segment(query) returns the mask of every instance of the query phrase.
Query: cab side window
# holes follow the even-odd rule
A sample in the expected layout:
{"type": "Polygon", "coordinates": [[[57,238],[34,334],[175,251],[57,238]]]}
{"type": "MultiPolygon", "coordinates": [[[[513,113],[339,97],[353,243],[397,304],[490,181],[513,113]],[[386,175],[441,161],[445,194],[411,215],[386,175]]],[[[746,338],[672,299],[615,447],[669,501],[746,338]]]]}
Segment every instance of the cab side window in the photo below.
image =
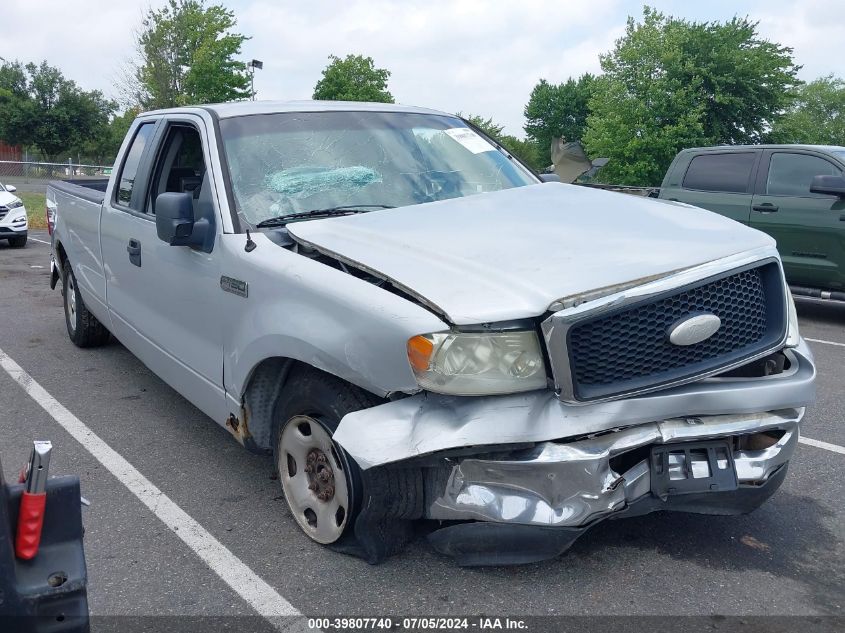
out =
{"type": "Polygon", "coordinates": [[[696,156],[691,161],[683,180],[682,188],[704,191],[736,193],[748,193],[751,173],[755,162],[755,152],[732,152],[730,153],[707,153],[696,156]]]}
{"type": "Polygon", "coordinates": [[[155,122],[148,122],[139,126],[128,150],[121,169],[118,183],[118,187],[115,197],[115,202],[120,205],[140,210],[141,205],[139,201],[132,203],[133,192],[135,188],[135,182],[141,159],[152,137],[155,127],[155,122]]]}
{"type": "Polygon", "coordinates": [[[203,187],[206,171],[201,140],[198,131],[191,125],[174,124],[169,129],[161,148],[153,174],[153,185],[151,189],[148,209],[150,213],[155,214],[155,202],[158,195],[166,192],[191,193],[195,208],[203,187]]]}
{"type": "Polygon", "coordinates": [[[802,154],[782,152],[772,154],[766,185],[766,194],[770,195],[800,197],[829,197],[823,194],[810,193],[810,186],[814,177],[818,175],[841,175],[841,170],[825,159],[807,154],[802,154]]]}

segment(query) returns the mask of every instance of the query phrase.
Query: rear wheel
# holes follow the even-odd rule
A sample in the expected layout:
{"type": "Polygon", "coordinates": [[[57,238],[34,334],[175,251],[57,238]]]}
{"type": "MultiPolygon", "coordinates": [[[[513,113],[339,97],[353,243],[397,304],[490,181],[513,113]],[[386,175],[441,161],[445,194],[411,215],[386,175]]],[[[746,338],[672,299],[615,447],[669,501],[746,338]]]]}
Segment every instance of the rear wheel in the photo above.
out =
{"type": "Polygon", "coordinates": [[[290,373],[287,388],[277,403],[274,433],[274,454],[281,484],[291,513],[303,531],[313,540],[322,544],[336,543],[354,522],[361,499],[360,473],[356,464],[331,437],[343,416],[350,412],[373,406],[377,402],[369,394],[334,377],[309,368],[297,368],[290,373]]]}
{"type": "Polygon", "coordinates": [[[71,341],[80,348],[100,346],[106,344],[110,339],[110,333],[88,310],[84,303],[78,289],[75,277],[69,262],[64,265],[63,286],[64,309],[68,334],[71,341]]]}
{"type": "Polygon", "coordinates": [[[27,235],[17,236],[8,238],[9,245],[12,247],[19,248],[25,247],[27,240],[27,235]]]}

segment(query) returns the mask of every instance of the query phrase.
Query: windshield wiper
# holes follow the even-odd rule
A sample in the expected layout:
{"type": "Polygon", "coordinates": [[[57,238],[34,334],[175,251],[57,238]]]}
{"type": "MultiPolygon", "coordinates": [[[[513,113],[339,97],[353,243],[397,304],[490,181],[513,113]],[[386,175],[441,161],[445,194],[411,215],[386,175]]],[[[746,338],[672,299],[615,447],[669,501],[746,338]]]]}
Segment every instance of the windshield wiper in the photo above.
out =
{"type": "Polygon", "coordinates": [[[322,209],[316,209],[298,213],[287,214],[267,219],[260,222],[255,227],[260,228],[283,226],[289,222],[301,219],[309,219],[325,217],[340,216],[366,212],[369,209],[390,209],[395,207],[391,205],[375,204],[356,204],[352,205],[345,205],[322,209]]]}

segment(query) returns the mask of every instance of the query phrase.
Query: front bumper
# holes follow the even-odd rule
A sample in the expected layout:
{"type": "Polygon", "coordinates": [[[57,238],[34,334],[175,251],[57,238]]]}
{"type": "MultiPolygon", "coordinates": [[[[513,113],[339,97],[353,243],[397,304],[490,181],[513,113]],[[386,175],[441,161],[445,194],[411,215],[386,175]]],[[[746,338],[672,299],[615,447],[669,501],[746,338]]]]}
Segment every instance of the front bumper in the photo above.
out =
{"type": "MultiPolygon", "coordinates": [[[[790,409],[760,414],[711,416],[675,419],[638,426],[569,443],[545,442],[528,449],[482,459],[473,457],[452,461],[443,491],[431,491],[432,502],[427,511],[427,518],[443,520],[478,520],[513,523],[524,525],[580,527],[622,509],[648,495],[668,499],[668,494],[651,482],[650,448],[659,445],[682,449],[686,444],[715,439],[730,440],[737,480],[740,486],[760,486],[789,461],[799,437],[798,424],[805,410],[790,409]]],[[[670,481],[684,481],[685,473],[696,473],[700,467],[707,471],[706,462],[685,463],[686,456],[673,451],[675,472],[670,481]]]]}
{"type": "MultiPolygon", "coordinates": [[[[453,557],[458,564],[464,566],[510,565],[531,563],[556,557],[565,551],[594,524],[581,527],[552,527],[506,523],[478,522],[464,522],[439,529],[429,535],[429,541],[438,552],[453,557]]],[[[758,507],[776,492],[786,477],[788,465],[784,464],[761,485],[742,485],[736,490],[669,497],[665,500],[650,495],[644,496],[608,518],[623,518],[645,514],[656,511],[675,511],[725,515],[748,513],[758,507]]]]}
{"type": "Polygon", "coordinates": [[[814,400],[816,371],[810,348],[802,339],[798,347],[785,351],[790,366],[782,373],[758,378],[735,378],[715,377],[661,391],[625,399],[581,405],[572,405],[562,402],[549,390],[502,396],[470,397],[434,395],[426,392],[345,415],[333,437],[356,462],[362,470],[401,462],[444,451],[472,448],[476,454],[485,452],[485,447],[500,448],[508,445],[556,441],[661,421],[692,416],[738,415],[804,407],[814,400]]]}

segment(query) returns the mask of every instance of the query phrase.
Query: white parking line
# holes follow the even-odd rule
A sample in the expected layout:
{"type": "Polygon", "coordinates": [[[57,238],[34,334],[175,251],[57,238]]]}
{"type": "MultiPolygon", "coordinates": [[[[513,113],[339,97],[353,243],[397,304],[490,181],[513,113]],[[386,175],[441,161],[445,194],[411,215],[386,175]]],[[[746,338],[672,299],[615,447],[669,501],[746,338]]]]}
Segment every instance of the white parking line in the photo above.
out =
{"type": "Polygon", "coordinates": [[[820,339],[810,338],[805,338],[806,341],[824,344],[830,345],[834,346],[845,347],[845,343],[841,343],[837,342],[824,340],[820,339]]]}
{"type": "Polygon", "coordinates": [[[28,239],[33,241],[48,245],[51,245],[51,243],[46,241],[42,240],[29,236],[28,239]]]}
{"type": "Polygon", "coordinates": [[[845,447],[805,437],[799,437],[799,443],[801,443],[818,448],[845,455],[845,447]]]}
{"type": "Polygon", "coordinates": [[[300,612],[150,481],[53,397],[11,358],[0,349],[0,365],[23,389],[38,404],[61,426],[137,497],[142,503],[202,559],[218,576],[259,613],[280,629],[297,625],[301,620],[293,622],[278,620],[281,616],[301,616],[300,612]]]}

